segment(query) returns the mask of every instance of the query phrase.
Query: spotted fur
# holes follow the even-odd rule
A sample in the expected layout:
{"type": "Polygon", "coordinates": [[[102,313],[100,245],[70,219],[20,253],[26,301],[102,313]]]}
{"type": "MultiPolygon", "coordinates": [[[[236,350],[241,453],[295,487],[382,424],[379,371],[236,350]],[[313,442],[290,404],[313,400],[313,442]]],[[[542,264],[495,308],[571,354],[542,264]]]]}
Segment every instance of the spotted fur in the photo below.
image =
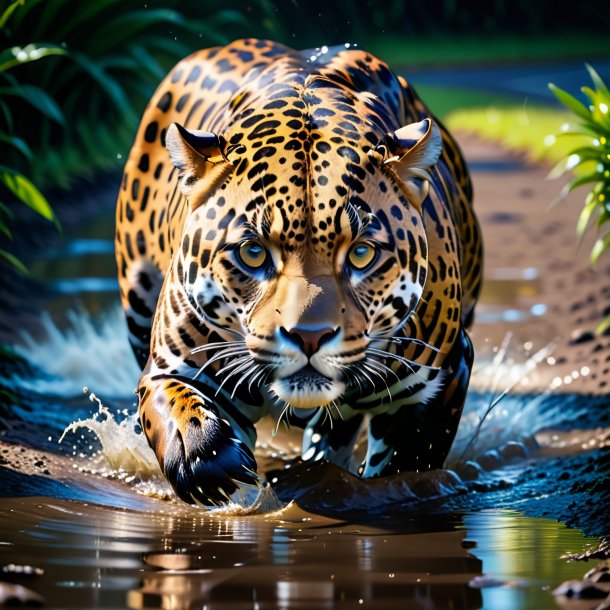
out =
{"type": "Polygon", "coordinates": [[[147,107],[127,163],[117,203],[116,255],[122,299],[134,351],[144,370],[139,383],[139,410],[143,429],[177,495],[189,503],[220,504],[242,484],[257,484],[254,423],[271,409],[304,426],[303,459],[329,459],[366,477],[441,467],[455,435],[469,380],[473,354],[467,332],[479,291],[482,261],[480,233],[472,210],[470,178],[457,145],[404,79],[393,74],[384,62],[363,51],[336,47],[325,51],[295,51],[274,42],[247,39],[196,53],[180,62],[161,84],[147,107]],[[352,445],[366,428],[369,446],[363,464],[353,464],[352,445]]]}

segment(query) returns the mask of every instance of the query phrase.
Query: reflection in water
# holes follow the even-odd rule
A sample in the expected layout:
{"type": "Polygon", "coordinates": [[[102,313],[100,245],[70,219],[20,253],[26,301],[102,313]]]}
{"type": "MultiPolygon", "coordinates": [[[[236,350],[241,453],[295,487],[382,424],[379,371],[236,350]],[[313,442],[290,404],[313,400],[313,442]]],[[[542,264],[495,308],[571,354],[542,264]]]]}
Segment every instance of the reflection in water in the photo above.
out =
{"type": "Polygon", "coordinates": [[[414,520],[405,514],[401,523],[338,521],[311,515],[292,505],[277,513],[239,518],[215,515],[186,507],[158,502],[156,512],[124,511],[79,503],[30,499],[6,499],[0,509],[0,563],[16,563],[44,568],[44,575],[28,580],[16,578],[16,582],[45,593],[48,607],[215,608],[451,608],[456,609],[555,608],[554,601],[549,591],[564,579],[578,575],[582,567],[557,560],[564,551],[581,550],[585,539],[576,532],[549,520],[530,519],[513,512],[486,511],[458,517],[437,516],[414,520]],[[468,583],[481,584],[481,573],[493,577],[496,586],[479,588],[468,583]]]}
{"type": "MultiPolygon", "coordinates": [[[[482,561],[484,573],[493,581],[500,581],[502,585],[482,589],[483,607],[495,610],[513,610],[517,608],[557,608],[549,593],[558,582],[573,578],[582,578],[582,566],[558,560],[561,555],[583,547],[585,538],[577,532],[551,520],[530,518],[511,511],[495,511],[465,515],[462,527],[468,532],[468,538],[476,541],[476,547],[471,551],[482,561]]],[[[590,545],[596,544],[596,539],[590,538],[590,545]]]]}

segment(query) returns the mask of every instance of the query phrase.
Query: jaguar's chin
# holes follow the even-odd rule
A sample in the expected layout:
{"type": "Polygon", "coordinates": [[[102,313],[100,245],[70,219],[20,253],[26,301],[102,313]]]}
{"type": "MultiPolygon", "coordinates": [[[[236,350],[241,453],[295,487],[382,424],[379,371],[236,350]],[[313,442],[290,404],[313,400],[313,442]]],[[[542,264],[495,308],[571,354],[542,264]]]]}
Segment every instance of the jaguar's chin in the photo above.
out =
{"type": "Polygon", "coordinates": [[[340,380],[335,380],[324,376],[310,365],[309,365],[287,377],[276,379],[270,386],[271,391],[281,400],[297,408],[308,409],[328,405],[334,400],[340,397],[345,390],[345,383],[340,380]]]}

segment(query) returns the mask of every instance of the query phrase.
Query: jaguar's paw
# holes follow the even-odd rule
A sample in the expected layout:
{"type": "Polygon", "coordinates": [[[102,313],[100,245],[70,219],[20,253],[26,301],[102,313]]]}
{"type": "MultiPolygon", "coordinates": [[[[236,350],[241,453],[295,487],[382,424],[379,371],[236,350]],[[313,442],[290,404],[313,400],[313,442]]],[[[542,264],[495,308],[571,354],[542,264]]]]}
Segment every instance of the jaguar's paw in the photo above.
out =
{"type": "Polygon", "coordinates": [[[201,415],[176,424],[166,446],[162,462],[164,472],[175,492],[185,502],[202,504],[208,506],[222,505],[230,500],[230,496],[243,485],[258,486],[259,480],[256,471],[256,462],[250,448],[234,436],[230,425],[213,412],[201,409],[201,415]]]}

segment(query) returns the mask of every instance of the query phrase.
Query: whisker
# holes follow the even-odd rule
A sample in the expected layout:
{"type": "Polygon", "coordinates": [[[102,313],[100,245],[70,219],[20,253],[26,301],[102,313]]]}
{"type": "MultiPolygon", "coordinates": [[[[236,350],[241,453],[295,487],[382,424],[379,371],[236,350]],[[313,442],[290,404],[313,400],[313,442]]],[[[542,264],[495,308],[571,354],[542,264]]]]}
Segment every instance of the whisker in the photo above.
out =
{"type": "Polygon", "coordinates": [[[249,353],[248,348],[243,348],[239,349],[235,348],[235,350],[228,352],[224,350],[215,355],[204,363],[195,374],[192,379],[195,379],[210,365],[214,362],[220,360],[224,359],[230,356],[239,356],[239,354],[245,354],[249,353]]]}
{"type": "Polygon", "coordinates": [[[231,394],[231,398],[233,398],[239,385],[249,377],[254,372],[258,369],[260,365],[254,363],[247,369],[237,381],[234,386],[233,390],[231,394]]]}
{"type": "Polygon", "coordinates": [[[383,334],[378,335],[370,335],[371,341],[385,341],[398,344],[402,344],[402,342],[409,342],[417,344],[429,349],[438,353],[445,354],[440,349],[430,344],[423,340],[417,338],[405,336],[383,336],[383,334]]]}
{"type": "Polygon", "coordinates": [[[393,354],[384,350],[378,350],[374,348],[370,348],[366,349],[373,354],[379,356],[383,358],[393,358],[405,365],[408,370],[415,375],[416,372],[413,367],[413,363],[404,357],[393,354]]]}
{"type": "Polygon", "coordinates": [[[403,363],[410,366],[407,367],[414,373],[416,372],[410,367],[414,367],[413,366],[431,370],[439,371],[442,367],[437,367],[416,362],[409,359],[403,356],[386,351],[370,347],[366,349],[371,353],[385,358],[395,359],[403,363]]]}
{"type": "Polygon", "coordinates": [[[359,378],[355,370],[352,369],[351,365],[345,365],[337,364],[338,368],[340,368],[348,378],[354,379],[358,386],[361,393],[364,391],[359,378]]]}
{"type": "Polygon", "coordinates": [[[371,358],[367,358],[367,363],[371,366],[379,367],[380,369],[392,374],[399,383],[403,380],[396,374],[397,373],[381,361],[371,358]]]}
{"type": "Polygon", "coordinates": [[[276,425],[273,435],[274,437],[278,434],[279,426],[283,417],[287,412],[290,406],[291,406],[290,403],[285,403],[285,405],[282,411],[281,412],[276,425]]]}
{"type": "Polygon", "coordinates": [[[341,411],[338,405],[335,400],[333,400],[329,403],[334,406],[336,412],[340,419],[342,420],[344,419],[341,411]]]}
{"type": "Polygon", "coordinates": [[[390,400],[391,403],[392,401],[392,397],[386,378],[377,370],[371,367],[366,362],[361,364],[367,370],[373,374],[377,375],[382,381],[384,384],[386,388],[387,394],[390,400]]]}
{"type": "Polygon", "coordinates": [[[354,370],[357,370],[359,374],[363,375],[368,381],[374,389],[375,385],[374,382],[372,380],[362,369],[358,368],[357,369],[355,368],[354,370]]]}
{"type": "Polygon", "coordinates": [[[330,414],[330,410],[325,407],[321,407],[324,411],[324,418],[321,425],[325,425],[327,420],[329,420],[331,430],[333,429],[334,425],[333,419],[331,415],[330,414]]]}
{"type": "Polygon", "coordinates": [[[256,380],[267,372],[267,368],[271,366],[273,366],[269,364],[264,364],[266,365],[259,365],[260,369],[259,371],[252,376],[248,385],[248,391],[251,391],[252,385],[254,382],[256,380]]]}
{"type": "Polygon", "coordinates": [[[218,370],[217,375],[220,376],[224,374],[224,373],[249,360],[253,360],[251,356],[248,354],[234,359],[222,368],[218,370]]]}
{"type": "Polygon", "coordinates": [[[244,345],[247,343],[244,341],[224,341],[218,342],[208,343],[204,345],[199,346],[190,351],[193,354],[212,349],[216,349],[222,346],[227,347],[232,347],[238,345],[244,345]]]}
{"type": "MultiPolygon", "coordinates": [[[[253,361],[251,357],[248,357],[248,359],[230,373],[224,377],[215,394],[216,396],[220,392],[222,388],[229,379],[242,371],[246,368],[250,366],[253,361]]],[[[234,363],[234,367],[236,366],[234,363]]]]}

